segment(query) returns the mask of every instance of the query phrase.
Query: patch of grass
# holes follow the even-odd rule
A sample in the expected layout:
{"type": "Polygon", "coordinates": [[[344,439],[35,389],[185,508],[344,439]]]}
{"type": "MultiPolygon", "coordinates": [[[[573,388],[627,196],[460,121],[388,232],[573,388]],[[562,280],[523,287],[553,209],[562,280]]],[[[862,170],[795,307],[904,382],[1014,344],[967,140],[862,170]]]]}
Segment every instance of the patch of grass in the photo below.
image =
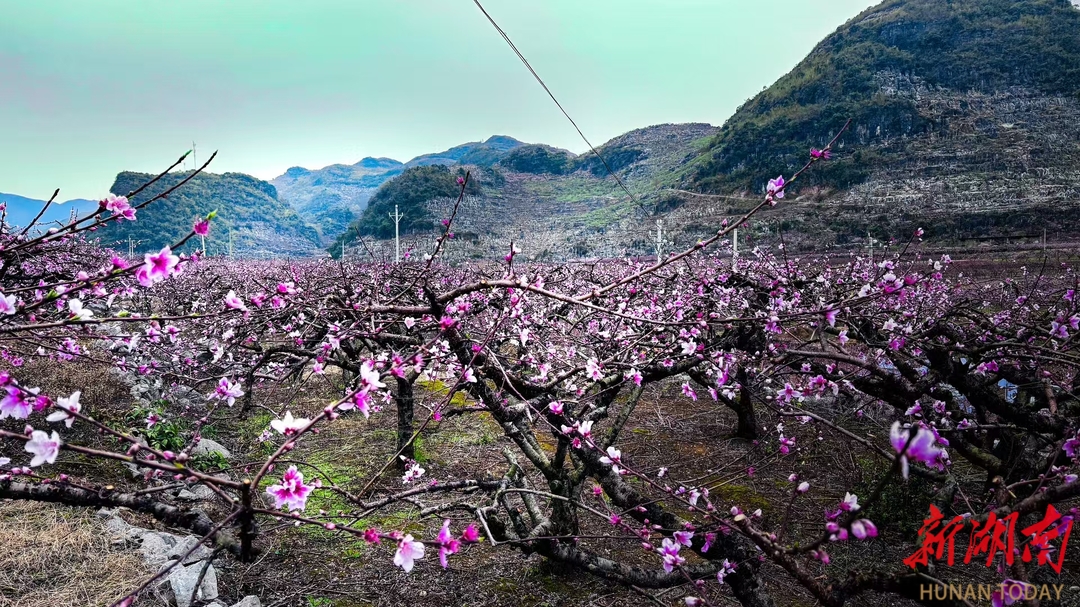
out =
{"type": "Polygon", "coordinates": [[[603,229],[608,227],[622,219],[632,212],[636,206],[630,206],[634,203],[623,202],[622,202],[594,210],[587,213],[581,218],[584,223],[585,228],[595,230],[603,229]]]}

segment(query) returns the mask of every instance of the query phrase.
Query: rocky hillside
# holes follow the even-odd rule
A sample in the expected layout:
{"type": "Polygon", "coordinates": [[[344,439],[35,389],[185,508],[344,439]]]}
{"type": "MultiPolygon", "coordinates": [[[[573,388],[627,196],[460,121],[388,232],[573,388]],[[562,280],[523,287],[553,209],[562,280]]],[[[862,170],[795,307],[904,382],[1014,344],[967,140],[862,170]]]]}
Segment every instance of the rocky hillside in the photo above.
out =
{"type": "Polygon", "coordinates": [[[799,203],[779,206],[756,231],[760,232],[783,219],[785,230],[808,246],[865,242],[869,230],[876,238],[903,237],[918,224],[926,228],[928,237],[941,240],[1047,231],[1052,235],[1080,234],[1080,34],[1080,12],[1067,0],[888,0],[854,18],[824,40],[788,74],[740,108],[694,162],[683,183],[685,189],[734,197],[687,197],[687,207],[671,219],[694,232],[698,227],[688,214],[709,222],[745,207],[744,197],[761,193],[766,178],[791,172],[806,160],[809,147],[822,145],[850,117],[852,129],[842,138],[834,160],[817,168],[791,192],[800,195],[799,203]]]}
{"type": "MultiPolygon", "coordinates": [[[[176,242],[190,231],[196,217],[205,216],[215,209],[218,213],[207,239],[207,251],[214,256],[228,253],[231,247],[234,254],[250,257],[263,257],[293,255],[310,255],[318,245],[318,236],[314,228],[304,222],[296,212],[280,199],[273,185],[244,174],[236,173],[214,174],[202,173],[164,199],[157,201],[138,212],[137,220],[133,222],[112,222],[98,232],[103,244],[126,248],[128,237],[136,241],[138,251],[151,251],[176,242]]],[[[124,195],[153,177],[144,173],[124,172],[118,175],[111,189],[114,194],[124,195]]],[[[170,174],[134,198],[132,204],[137,204],[170,188],[189,175],[191,171],[170,174]]],[[[198,245],[196,240],[183,250],[189,250],[198,245]]]]}
{"type": "MultiPolygon", "coordinates": [[[[502,257],[513,239],[529,258],[544,259],[621,255],[651,248],[650,218],[672,198],[671,188],[718,129],[706,124],[669,124],[638,129],[611,140],[597,149],[635,197],[629,197],[592,153],[577,156],[550,146],[535,145],[521,146],[491,166],[459,165],[444,173],[446,180],[436,193],[431,181],[417,181],[426,193],[409,204],[424,200],[422,212],[410,212],[411,217],[423,219],[402,228],[408,242],[426,242],[441,220],[450,214],[458,188],[445,186],[458,174],[469,169],[476,189],[470,189],[454,222],[455,241],[448,246],[449,258],[466,259],[502,257]]],[[[339,254],[342,239],[351,247],[360,235],[370,236],[365,242],[369,247],[379,248],[376,241],[393,233],[380,211],[362,219],[330,249],[333,255],[339,254]]],[[[394,180],[384,186],[372,201],[385,197],[403,199],[421,191],[394,180]]]]}

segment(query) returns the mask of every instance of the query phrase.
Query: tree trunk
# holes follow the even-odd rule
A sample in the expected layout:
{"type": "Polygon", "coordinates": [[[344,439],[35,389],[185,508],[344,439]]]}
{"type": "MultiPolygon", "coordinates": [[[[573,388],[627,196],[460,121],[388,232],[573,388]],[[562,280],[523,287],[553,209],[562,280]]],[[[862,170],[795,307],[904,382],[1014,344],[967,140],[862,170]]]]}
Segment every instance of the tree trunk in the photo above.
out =
{"type": "MultiPolygon", "coordinates": [[[[414,445],[412,441],[414,413],[414,394],[412,381],[407,378],[397,378],[397,391],[395,399],[397,410],[397,437],[396,446],[400,455],[408,459],[415,459],[414,445]]],[[[404,471],[406,462],[398,458],[396,463],[399,469],[404,471]]]]}

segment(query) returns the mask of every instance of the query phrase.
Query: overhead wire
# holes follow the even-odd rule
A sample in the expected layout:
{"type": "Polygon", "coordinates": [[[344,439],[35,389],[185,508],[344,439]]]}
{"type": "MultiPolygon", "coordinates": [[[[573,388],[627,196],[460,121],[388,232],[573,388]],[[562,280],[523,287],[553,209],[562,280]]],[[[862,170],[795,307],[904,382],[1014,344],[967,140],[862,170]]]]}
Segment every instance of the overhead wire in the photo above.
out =
{"type": "Polygon", "coordinates": [[[591,151],[600,161],[609,175],[614,178],[620,187],[640,209],[648,215],[653,215],[628,188],[622,179],[613,171],[608,163],[586,136],[543,80],[520,51],[508,35],[486,10],[479,0],[472,0],[475,4],[545,91],[561,112],[572,125],[582,139],[588,146],[591,151]]]}

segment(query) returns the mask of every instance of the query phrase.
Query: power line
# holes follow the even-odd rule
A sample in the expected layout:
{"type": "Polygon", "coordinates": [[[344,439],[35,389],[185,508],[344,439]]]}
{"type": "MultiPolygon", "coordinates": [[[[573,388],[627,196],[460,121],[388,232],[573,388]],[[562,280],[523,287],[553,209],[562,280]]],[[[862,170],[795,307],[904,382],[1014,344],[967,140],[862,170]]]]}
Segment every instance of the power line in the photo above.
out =
{"type": "Polygon", "coordinates": [[[475,4],[514,52],[519,59],[525,66],[567,119],[573,126],[583,141],[587,144],[591,151],[601,162],[608,173],[613,177],[624,192],[648,215],[650,214],[633,193],[631,193],[620,177],[612,170],[608,163],[591,143],[545,83],[505,32],[490,15],[478,0],[473,0],[475,4]]]}

